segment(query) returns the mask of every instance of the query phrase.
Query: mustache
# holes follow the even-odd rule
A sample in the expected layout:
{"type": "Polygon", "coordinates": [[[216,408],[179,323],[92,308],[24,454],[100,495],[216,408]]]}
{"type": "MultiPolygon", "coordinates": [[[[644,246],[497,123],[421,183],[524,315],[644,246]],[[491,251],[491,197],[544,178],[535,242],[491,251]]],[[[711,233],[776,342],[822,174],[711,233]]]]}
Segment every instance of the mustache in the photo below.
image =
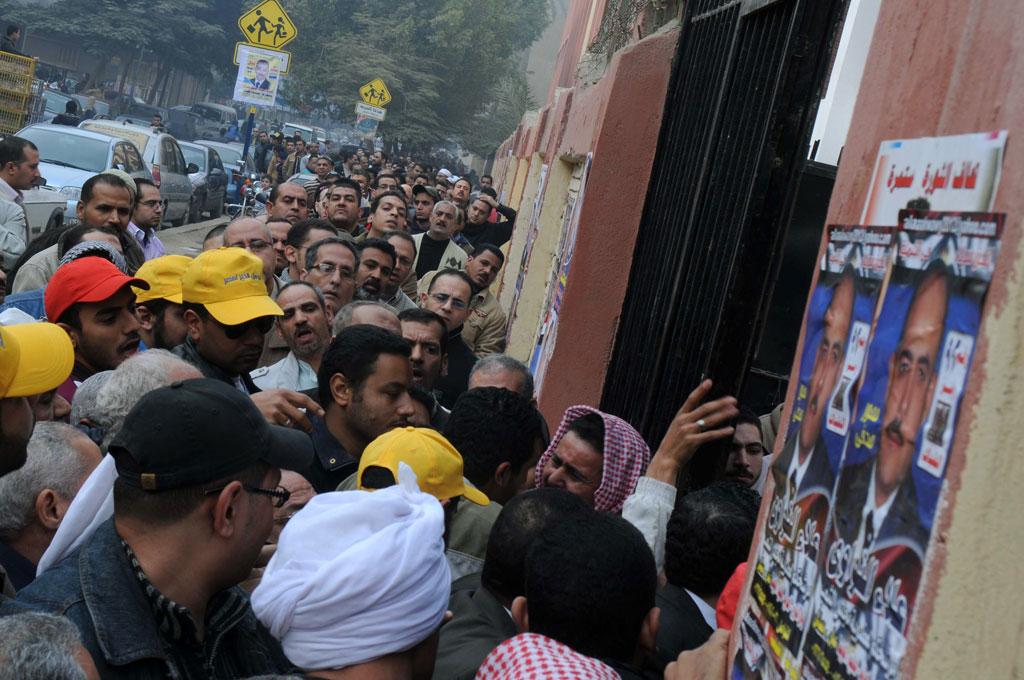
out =
{"type": "Polygon", "coordinates": [[[884,433],[889,436],[895,439],[900,446],[904,445],[905,441],[902,431],[902,422],[899,417],[895,417],[884,429],[884,433]]]}

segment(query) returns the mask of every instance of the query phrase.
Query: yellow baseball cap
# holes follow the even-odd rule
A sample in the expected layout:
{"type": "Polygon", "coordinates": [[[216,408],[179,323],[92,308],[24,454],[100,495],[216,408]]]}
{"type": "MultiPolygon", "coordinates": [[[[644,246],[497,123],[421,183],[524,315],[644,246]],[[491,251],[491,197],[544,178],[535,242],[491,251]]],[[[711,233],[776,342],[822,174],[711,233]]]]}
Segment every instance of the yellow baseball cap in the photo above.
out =
{"type": "Polygon", "coordinates": [[[58,325],[46,322],[39,322],[0,327],[0,398],[23,397],[45,393],[60,386],[70,375],[74,361],[74,350],[68,334],[58,325]]]}
{"type": "Polygon", "coordinates": [[[380,467],[389,470],[397,481],[399,462],[404,463],[414,470],[420,490],[442,501],[462,495],[477,505],[489,505],[489,500],[485,494],[466,482],[463,476],[463,458],[449,441],[436,431],[426,428],[409,427],[394,429],[378,437],[365,448],[360,460],[357,477],[359,489],[367,489],[363,485],[363,472],[370,467],[380,467]]]}
{"type": "Polygon", "coordinates": [[[239,325],[256,318],[268,316],[283,316],[283,311],[267,293],[261,260],[244,249],[235,247],[223,247],[202,253],[190,263],[182,278],[182,297],[184,302],[202,304],[217,321],[225,325],[239,325]]]}
{"type": "Polygon", "coordinates": [[[166,255],[146,261],[134,275],[150,284],[148,292],[136,287],[136,302],[140,304],[154,299],[163,299],[173,303],[181,304],[183,300],[182,295],[182,278],[193,258],[177,255],[166,255]]]}

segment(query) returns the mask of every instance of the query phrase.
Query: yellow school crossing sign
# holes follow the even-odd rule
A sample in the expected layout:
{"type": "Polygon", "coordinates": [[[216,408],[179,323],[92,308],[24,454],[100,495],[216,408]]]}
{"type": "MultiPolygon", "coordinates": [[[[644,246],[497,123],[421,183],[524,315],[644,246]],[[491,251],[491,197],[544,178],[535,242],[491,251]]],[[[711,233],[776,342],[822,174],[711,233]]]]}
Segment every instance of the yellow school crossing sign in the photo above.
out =
{"type": "Polygon", "coordinates": [[[276,0],[265,0],[239,18],[238,25],[247,41],[251,44],[273,49],[279,49],[293,40],[297,34],[297,30],[286,12],[276,0]]]}
{"type": "Polygon", "coordinates": [[[359,93],[363,101],[369,105],[379,107],[384,107],[393,99],[384,82],[380,78],[376,78],[361,87],[359,93]]]}

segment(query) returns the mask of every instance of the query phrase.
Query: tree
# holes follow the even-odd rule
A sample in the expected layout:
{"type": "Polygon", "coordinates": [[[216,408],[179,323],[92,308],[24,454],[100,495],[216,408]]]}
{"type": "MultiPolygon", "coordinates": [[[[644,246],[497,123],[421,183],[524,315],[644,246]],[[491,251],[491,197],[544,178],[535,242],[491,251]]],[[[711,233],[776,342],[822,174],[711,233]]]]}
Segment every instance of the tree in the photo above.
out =
{"type": "Polygon", "coordinates": [[[523,96],[515,106],[510,98],[523,81],[520,55],[538,38],[549,20],[547,0],[396,0],[387,4],[370,0],[338,0],[332,4],[316,0],[290,0],[287,7],[300,35],[289,47],[294,55],[287,88],[296,106],[322,109],[327,102],[348,117],[358,102],[358,87],[376,77],[383,78],[393,96],[380,131],[391,141],[415,146],[440,144],[449,140],[471,141],[475,150],[487,156],[514,128],[527,100],[523,96]],[[500,119],[491,121],[489,134],[482,135],[481,115],[487,116],[501,110],[500,119]]]}

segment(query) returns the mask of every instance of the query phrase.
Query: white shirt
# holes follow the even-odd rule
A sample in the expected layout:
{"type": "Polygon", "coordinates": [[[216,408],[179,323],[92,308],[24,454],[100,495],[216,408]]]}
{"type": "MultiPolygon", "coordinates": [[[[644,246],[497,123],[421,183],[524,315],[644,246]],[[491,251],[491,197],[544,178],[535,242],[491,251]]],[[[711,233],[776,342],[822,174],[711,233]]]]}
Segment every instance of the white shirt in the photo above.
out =
{"type": "Polygon", "coordinates": [[[0,179],[0,198],[22,205],[23,203],[23,193],[19,190],[15,189],[2,179],[0,179]]]}
{"type": "Polygon", "coordinates": [[[694,602],[708,626],[713,630],[717,630],[717,618],[715,609],[700,597],[688,589],[684,589],[694,602]]]}
{"type": "Polygon", "coordinates": [[[293,352],[289,352],[283,359],[269,366],[255,369],[249,374],[253,381],[261,390],[280,388],[296,391],[302,391],[316,388],[318,385],[316,373],[308,363],[297,358],[293,352]]]}
{"type": "Polygon", "coordinates": [[[862,551],[870,546],[864,545],[865,537],[866,522],[868,515],[873,513],[873,524],[874,536],[877,537],[880,529],[884,522],[894,502],[899,490],[898,486],[881,505],[876,507],[875,502],[875,466],[872,466],[866,500],[862,515],[860,527],[857,539],[857,544],[862,551]]]}
{"type": "Polygon", "coordinates": [[[813,448],[808,453],[803,463],[800,463],[800,455],[801,451],[798,439],[795,443],[794,455],[787,472],[787,478],[795,480],[795,487],[791,490],[795,496],[800,487],[803,478],[809,466],[811,459],[814,454],[813,448]]]}

